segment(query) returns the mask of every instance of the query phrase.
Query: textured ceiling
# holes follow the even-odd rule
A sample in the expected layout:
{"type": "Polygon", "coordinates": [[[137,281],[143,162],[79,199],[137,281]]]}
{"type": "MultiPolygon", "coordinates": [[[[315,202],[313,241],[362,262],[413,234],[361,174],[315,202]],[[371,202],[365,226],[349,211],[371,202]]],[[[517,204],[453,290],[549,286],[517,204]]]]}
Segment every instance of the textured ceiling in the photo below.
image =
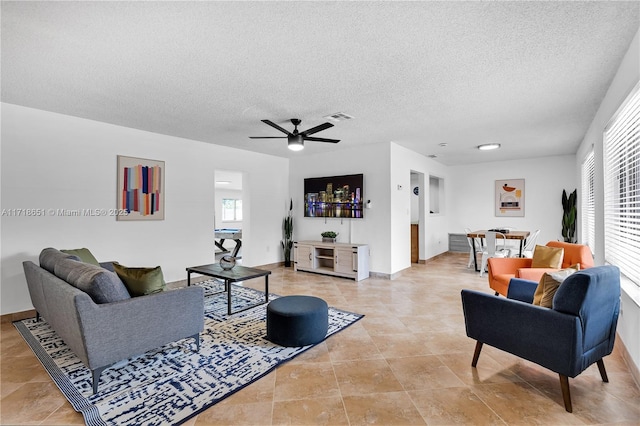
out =
{"type": "Polygon", "coordinates": [[[292,157],[390,141],[426,155],[436,154],[436,160],[449,165],[518,158],[575,153],[640,23],[640,2],[77,2],[2,2],[2,101],[154,132],[287,157],[292,157]],[[288,118],[302,118],[301,131],[326,121],[323,116],[342,111],[355,117],[313,136],[342,139],[337,145],[306,141],[305,150],[294,154],[286,148],[286,139],[249,140],[248,136],[279,136],[278,132],[259,121],[267,118],[289,129],[288,118]],[[492,141],[503,144],[499,151],[479,152],[474,146],[492,141]]]}

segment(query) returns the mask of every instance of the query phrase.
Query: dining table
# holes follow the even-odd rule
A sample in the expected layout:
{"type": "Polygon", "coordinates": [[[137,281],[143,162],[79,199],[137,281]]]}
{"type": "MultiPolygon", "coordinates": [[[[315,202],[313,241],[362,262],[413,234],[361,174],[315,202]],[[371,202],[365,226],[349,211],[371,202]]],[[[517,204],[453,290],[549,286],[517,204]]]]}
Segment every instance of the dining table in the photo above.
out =
{"type": "Polygon", "coordinates": [[[471,238],[471,241],[473,253],[475,271],[478,272],[479,271],[478,264],[476,256],[476,252],[475,239],[478,238],[482,241],[485,237],[487,232],[492,231],[502,233],[506,239],[519,240],[519,257],[522,257],[523,248],[526,243],[526,239],[530,236],[530,231],[514,230],[496,230],[492,229],[490,230],[479,230],[467,233],[467,237],[471,238]]]}

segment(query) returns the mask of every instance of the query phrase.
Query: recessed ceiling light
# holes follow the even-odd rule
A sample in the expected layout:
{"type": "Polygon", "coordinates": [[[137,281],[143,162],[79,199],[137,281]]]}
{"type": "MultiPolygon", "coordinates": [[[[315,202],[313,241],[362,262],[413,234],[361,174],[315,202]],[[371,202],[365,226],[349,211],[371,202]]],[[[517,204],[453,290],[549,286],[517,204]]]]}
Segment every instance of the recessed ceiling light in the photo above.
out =
{"type": "Polygon", "coordinates": [[[495,143],[492,143],[488,144],[484,144],[477,146],[477,149],[482,150],[493,150],[497,149],[501,147],[501,144],[495,143]]]}
{"type": "Polygon", "coordinates": [[[227,185],[231,183],[230,181],[223,181],[222,180],[214,182],[217,184],[223,185],[227,185]]]}
{"type": "Polygon", "coordinates": [[[439,143],[438,145],[441,147],[447,147],[447,143],[439,143]]]}
{"type": "Polygon", "coordinates": [[[437,158],[437,155],[433,154],[429,154],[428,157],[429,158],[437,158]]]}

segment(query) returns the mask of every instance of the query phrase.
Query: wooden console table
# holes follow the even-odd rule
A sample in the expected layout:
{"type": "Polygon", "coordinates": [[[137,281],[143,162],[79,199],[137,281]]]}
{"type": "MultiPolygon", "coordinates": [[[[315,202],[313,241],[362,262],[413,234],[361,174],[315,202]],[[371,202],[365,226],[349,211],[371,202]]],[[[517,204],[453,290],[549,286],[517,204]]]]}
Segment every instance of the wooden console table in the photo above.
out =
{"type": "Polygon", "coordinates": [[[369,277],[369,249],[368,245],[360,244],[326,243],[319,241],[300,241],[294,243],[294,270],[299,271],[304,271],[349,278],[359,281],[369,277]]]}

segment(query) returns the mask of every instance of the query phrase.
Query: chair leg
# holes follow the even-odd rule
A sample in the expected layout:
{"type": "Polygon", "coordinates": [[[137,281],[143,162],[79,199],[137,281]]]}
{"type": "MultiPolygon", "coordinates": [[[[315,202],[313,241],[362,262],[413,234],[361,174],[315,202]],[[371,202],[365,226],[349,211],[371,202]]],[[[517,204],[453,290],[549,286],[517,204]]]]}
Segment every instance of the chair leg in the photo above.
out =
{"type": "Polygon", "coordinates": [[[483,255],[481,263],[480,276],[481,277],[482,277],[484,273],[487,266],[487,258],[483,255]]]}
{"type": "Polygon", "coordinates": [[[479,341],[477,341],[476,344],[473,357],[472,363],[472,367],[476,367],[481,350],[482,349],[483,343],[479,341]]]}
{"type": "Polygon", "coordinates": [[[564,375],[560,374],[559,375],[560,381],[563,398],[566,411],[571,413],[572,411],[572,407],[568,377],[564,375]]]}
{"type": "Polygon", "coordinates": [[[100,367],[92,370],[92,374],[93,394],[95,395],[97,392],[101,374],[105,369],[109,367],[110,366],[103,366],[105,367],[100,367]]]}
{"type": "Polygon", "coordinates": [[[597,361],[597,365],[603,382],[607,383],[609,382],[605,367],[603,360],[604,359],[601,359],[597,361]]]}
{"type": "Polygon", "coordinates": [[[200,334],[198,333],[190,337],[193,338],[195,340],[196,346],[196,352],[199,352],[200,348],[200,334]]]}

